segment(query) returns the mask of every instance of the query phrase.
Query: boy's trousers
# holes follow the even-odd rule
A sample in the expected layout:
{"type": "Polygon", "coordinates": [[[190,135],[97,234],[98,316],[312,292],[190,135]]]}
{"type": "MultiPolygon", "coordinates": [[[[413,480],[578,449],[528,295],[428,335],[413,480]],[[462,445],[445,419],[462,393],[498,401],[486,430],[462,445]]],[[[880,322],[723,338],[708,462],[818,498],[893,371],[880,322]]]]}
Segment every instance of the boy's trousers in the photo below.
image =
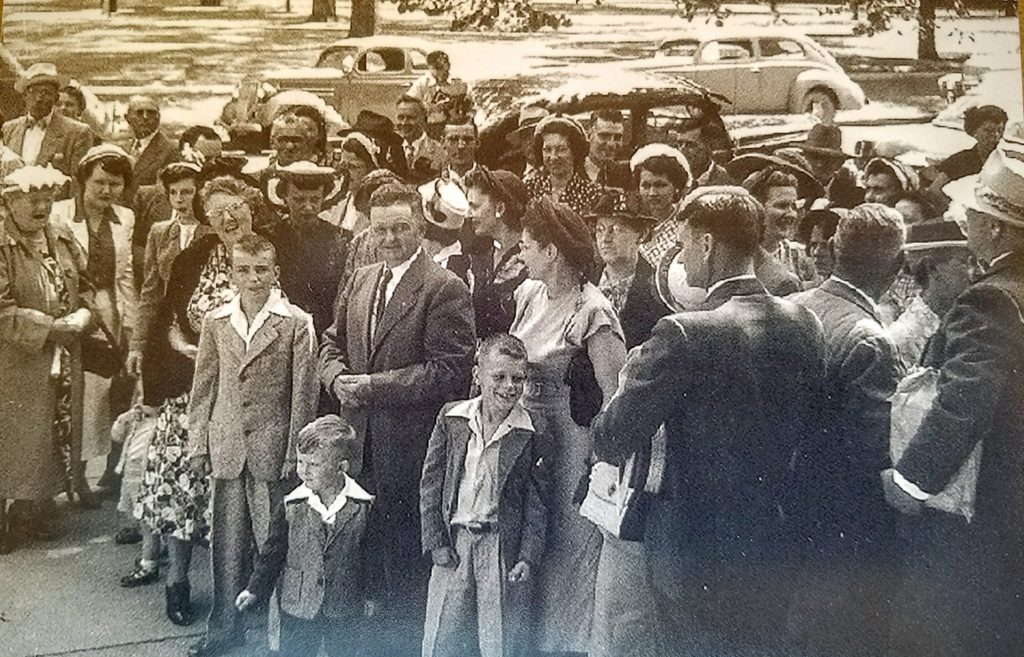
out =
{"type": "MultiPolygon", "coordinates": [[[[533,582],[510,583],[500,558],[497,527],[481,531],[455,526],[452,531],[458,563],[454,568],[433,567],[430,576],[422,657],[459,657],[473,652],[472,645],[477,642],[481,657],[512,657],[522,653],[530,610],[529,602],[533,582]]],[[[536,573],[531,573],[531,581],[536,573]]]]}

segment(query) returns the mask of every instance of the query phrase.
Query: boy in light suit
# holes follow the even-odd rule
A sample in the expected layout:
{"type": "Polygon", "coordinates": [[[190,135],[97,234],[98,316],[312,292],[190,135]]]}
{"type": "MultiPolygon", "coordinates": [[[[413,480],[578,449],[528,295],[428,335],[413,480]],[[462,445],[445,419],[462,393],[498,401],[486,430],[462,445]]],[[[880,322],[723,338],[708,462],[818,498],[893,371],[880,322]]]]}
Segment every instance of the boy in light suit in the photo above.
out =
{"type": "Polygon", "coordinates": [[[421,481],[422,549],[434,561],[429,586],[422,657],[458,656],[473,653],[477,643],[481,657],[509,657],[525,653],[533,579],[542,555],[546,530],[546,467],[541,451],[543,426],[520,403],[526,377],[527,352],[519,339],[506,334],[494,334],[480,345],[473,374],[482,394],[474,399],[446,404],[439,414],[429,443],[421,481]],[[476,618],[476,628],[468,627],[467,619],[476,618]]]}
{"type": "Polygon", "coordinates": [[[286,301],[275,285],[278,273],[274,248],[265,238],[251,234],[241,238],[232,248],[232,273],[238,293],[234,299],[205,318],[200,338],[189,410],[189,448],[193,467],[200,472],[212,472],[211,562],[215,596],[205,638],[190,648],[190,654],[206,657],[222,653],[244,638],[234,600],[247,583],[254,544],[262,547],[268,536],[272,509],[280,502],[295,471],[295,440],[300,430],[313,419],[316,402],[315,340],[312,319],[307,313],[286,301]]]}
{"type": "Polygon", "coordinates": [[[318,654],[322,643],[329,657],[355,655],[361,644],[361,616],[373,616],[380,572],[366,548],[367,517],[373,498],[348,474],[351,465],[358,465],[361,451],[354,428],[335,414],[316,419],[300,432],[297,443],[297,468],[302,484],[286,495],[282,504],[275,510],[268,539],[260,553],[248,585],[236,598],[237,609],[244,610],[261,600],[266,600],[276,585],[280,592],[281,616],[280,657],[305,657],[318,654]]]}

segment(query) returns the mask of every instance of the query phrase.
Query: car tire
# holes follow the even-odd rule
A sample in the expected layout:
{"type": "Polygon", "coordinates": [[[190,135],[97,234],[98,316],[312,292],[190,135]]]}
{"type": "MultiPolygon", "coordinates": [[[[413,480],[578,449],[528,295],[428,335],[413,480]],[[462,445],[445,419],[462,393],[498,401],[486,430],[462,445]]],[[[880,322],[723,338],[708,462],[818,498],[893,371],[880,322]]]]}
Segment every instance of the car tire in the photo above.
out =
{"type": "Polygon", "coordinates": [[[814,102],[819,102],[824,110],[838,111],[840,108],[838,100],[834,92],[826,88],[816,87],[805,94],[796,110],[796,113],[812,113],[814,102]]]}

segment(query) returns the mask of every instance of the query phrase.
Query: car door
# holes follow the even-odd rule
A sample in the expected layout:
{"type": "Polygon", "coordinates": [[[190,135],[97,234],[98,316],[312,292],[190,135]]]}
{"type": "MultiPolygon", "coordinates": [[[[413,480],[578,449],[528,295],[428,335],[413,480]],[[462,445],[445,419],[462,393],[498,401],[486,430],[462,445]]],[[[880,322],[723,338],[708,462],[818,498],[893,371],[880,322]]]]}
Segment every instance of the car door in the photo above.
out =
{"type": "Polygon", "coordinates": [[[338,86],[335,99],[335,106],[346,121],[354,122],[360,110],[369,110],[389,117],[393,115],[396,102],[404,95],[414,81],[427,70],[425,54],[418,50],[395,47],[375,47],[362,50],[355,58],[353,66],[338,86]]]}
{"type": "Polygon", "coordinates": [[[723,39],[705,41],[698,54],[696,67],[700,70],[700,76],[693,79],[702,84],[712,91],[722,94],[732,101],[731,109],[733,113],[741,113],[746,111],[748,91],[743,88],[741,81],[743,69],[753,58],[753,45],[749,39],[723,39]]]}
{"type": "Polygon", "coordinates": [[[758,111],[761,83],[759,62],[757,61],[754,40],[748,38],[742,39],[720,39],[720,60],[723,66],[730,70],[733,78],[734,90],[732,98],[734,113],[750,113],[758,111]]]}

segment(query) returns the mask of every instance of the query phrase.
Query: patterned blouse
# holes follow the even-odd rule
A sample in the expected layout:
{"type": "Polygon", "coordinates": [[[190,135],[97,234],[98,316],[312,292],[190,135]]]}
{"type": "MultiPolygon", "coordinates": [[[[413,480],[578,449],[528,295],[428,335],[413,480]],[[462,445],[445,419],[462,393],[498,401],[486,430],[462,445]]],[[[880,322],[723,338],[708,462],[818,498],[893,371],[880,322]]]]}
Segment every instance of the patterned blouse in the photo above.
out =
{"type": "Polygon", "coordinates": [[[187,308],[187,315],[190,326],[195,333],[199,334],[206,314],[226,304],[234,295],[235,291],[231,281],[231,270],[226,247],[222,244],[218,244],[212,252],[200,275],[199,281],[189,301],[187,308]]]}
{"type": "MultiPolygon", "coordinates": [[[[601,197],[606,189],[575,172],[558,199],[558,202],[567,205],[581,215],[586,216],[601,197]]],[[[524,184],[533,199],[548,196],[552,193],[552,186],[550,176],[540,168],[530,172],[524,179],[524,184]]]]}

